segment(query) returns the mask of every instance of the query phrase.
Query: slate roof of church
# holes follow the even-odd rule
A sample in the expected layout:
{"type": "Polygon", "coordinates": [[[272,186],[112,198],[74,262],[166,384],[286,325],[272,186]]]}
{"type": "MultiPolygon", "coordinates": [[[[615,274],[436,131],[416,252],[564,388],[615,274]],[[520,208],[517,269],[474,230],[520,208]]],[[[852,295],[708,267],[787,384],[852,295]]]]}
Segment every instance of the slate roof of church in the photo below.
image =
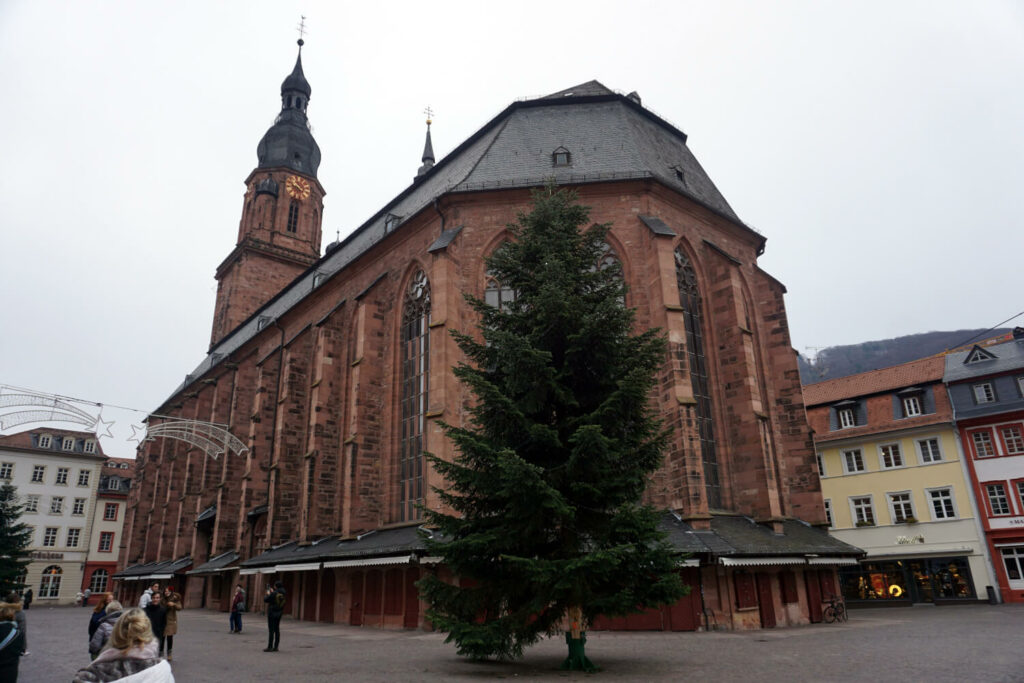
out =
{"type": "Polygon", "coordinates": [[[544,97],[514,102],[426,172],[210,350],[206,359],[188,376],[176,393],[260,332],[262,319],[277,319],[314,290],[314,278],[339,272],[388,235],[384,223],[389,214],[400,217],[392,232],[402,230],[401,222],[429,207],[437,197],[451,193],[544,186],[551,178],[557,183],[576,185],[634,179],[654,179],[739,226],[757,233],[742,223],[687,146],[687,135],[641,105],[635,99],[615,93],[595,80],[544,97]],[[570,165],[554,167],[551,154],[562,146],[571,153],[570,165]]]}

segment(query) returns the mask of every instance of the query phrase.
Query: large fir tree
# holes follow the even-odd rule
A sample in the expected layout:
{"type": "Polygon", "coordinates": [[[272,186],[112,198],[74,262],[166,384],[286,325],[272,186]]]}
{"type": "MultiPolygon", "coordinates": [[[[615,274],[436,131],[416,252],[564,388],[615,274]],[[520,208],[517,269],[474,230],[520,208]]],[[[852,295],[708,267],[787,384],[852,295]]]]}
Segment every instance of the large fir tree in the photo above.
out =
{"type": "Polygon", "coordinates": [[[658,513],[640,502],[648,477],[659,466],[667,435],[648,403],[657,369],[664,363],[665,344],[659,330],[633,333],[634,313],[624,305],[625,288],[619,264],[602,262],[608,225],[587,226],[589,210],[577,204],[575,194],[550,186],[534,193],[532,210],[508,227],[513,237],[487,260],[487,268],[515,299],[496,308],[474,297],[466,297],[480,317],[479,336],[452,333],[468,360],[453,371],[475,396],[468,426],[442,425],[458,451],[454,463],[427,455],[450,486],[437,492],[455,514],[427,510],[427,521],[440,529],[443,542],[430,542],[432,553],[441,556],[461,582],[456,586],[430,574],[420,583],[431,622],[457,644],[459,653],[475,658],[522,656],[523,648],[559,631],[566,616],[571,626],[566,635],[570,655],[563,667],[590,669],[583,650],[585,626],[597,615],[622,615],[680,599],[687,591],[676,573],[677,558],[657,529],[658,513]]]}
{"type": "Polygon", "coordinates": [[[16,488],[7,482],[0,486],[0,596],[6,596],[12,591],[20,593],[25,586],[21,581],[23,570],[29,562],[28,557],[32,534],[30,527],[21,521],[23,506],[19,501],[16,488]]]}

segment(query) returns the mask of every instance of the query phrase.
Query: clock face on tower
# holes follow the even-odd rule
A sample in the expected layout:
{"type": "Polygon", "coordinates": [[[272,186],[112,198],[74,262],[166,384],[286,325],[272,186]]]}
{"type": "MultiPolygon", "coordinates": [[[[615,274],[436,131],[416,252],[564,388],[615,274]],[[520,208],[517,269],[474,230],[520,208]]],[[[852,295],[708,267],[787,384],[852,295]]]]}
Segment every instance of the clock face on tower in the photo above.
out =
{"type": "Polygon", "coordinates": [[[288,193],[292,198],[302,200],[307,199],[310,195],[310,184],[305,179],[291,174],[286,180],[286,189],[288,193]]]}

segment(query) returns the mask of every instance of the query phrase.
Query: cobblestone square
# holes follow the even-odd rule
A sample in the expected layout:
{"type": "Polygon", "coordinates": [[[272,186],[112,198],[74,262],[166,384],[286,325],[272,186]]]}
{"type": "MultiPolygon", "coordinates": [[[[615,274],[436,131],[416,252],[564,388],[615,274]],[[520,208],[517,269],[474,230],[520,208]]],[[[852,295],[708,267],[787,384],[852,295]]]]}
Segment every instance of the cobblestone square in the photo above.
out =
{"type": "MultiPolygon", "coordinates": [[[[757,631],[696,633],[594,632],[588,634],[588,656],[604,670],[595,676],[558,671],[566,649],[561,639],[550,639],[530,648],[522,661],[511,663],[471,663],[460,659],[440,634],[417,631],[389,631],[284,620],[280,652],[266,654],[266,622],[259,614],[246,614],[241,635],[230,634],[227,614],[205,610],[182,610],[172,666],[178,683],[270,681],[468,681],[502,679],[531,680],[660,681],[696,680],[705,683],[733,681],[931,681],[1024,681],[1024,648],[1020,647],[1024,624],[1024,605],[971,606],[854,610],[848,623],[757,631]]],[[[89,609],[69,608],[34,608],[27,612],[31,656],[22,659],[19,680],[28,683],[70,681],[75,671],[89,663],[86,647],[89,609]]]]}

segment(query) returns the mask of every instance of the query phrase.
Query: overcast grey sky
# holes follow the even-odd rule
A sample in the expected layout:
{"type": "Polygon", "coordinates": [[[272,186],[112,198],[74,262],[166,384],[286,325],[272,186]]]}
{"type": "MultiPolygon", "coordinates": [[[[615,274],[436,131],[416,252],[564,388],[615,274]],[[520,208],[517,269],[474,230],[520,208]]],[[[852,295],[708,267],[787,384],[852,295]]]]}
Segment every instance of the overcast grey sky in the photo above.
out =
{"type": "Polygon", "coordinates": [[[793,344],[800,350],[935,330],[991,326],[1024,309],[1020,286],[1024,166],[1024,4],[1017,2],[534,2],[503,4],[476,2],[60,2],[4,0],[0,4],[0,277],[0,383],[107,403],[103,416],[118,421],[102,444],[111,455],[132,455],[128,423],[143,417],[109,405],[155,409],[200,361],[208,346],[215,292],[214,269],[234,246],[246,177],[256,164],[255,146],[280,109],[279,86],[294,64],[299,15],[308,16],[303,65],[313,91],[308,113],[324,158],[318,175],[325,189],[324,242],[349,233],[409,184],[421,160],[425,105],[434,108],[433,142],[439,159],[517,98],[547,94],[594,78],[621,92],[637,90],[648,107],[689,134],[689,145],[740,217],[769,238],[760,265],[785,284],[793,344]]]}

